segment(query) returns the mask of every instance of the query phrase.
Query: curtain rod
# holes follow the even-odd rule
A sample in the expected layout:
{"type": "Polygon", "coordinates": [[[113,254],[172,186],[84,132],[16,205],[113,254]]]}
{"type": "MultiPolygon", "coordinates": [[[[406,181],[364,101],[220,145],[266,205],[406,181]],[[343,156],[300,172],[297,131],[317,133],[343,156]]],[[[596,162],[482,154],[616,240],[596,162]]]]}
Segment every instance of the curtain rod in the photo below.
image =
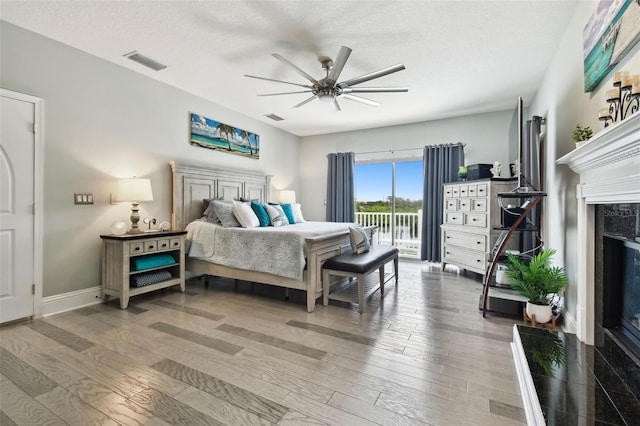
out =
{"type": "Polygon", "coordinates": [[[357,155],[360,154],[365,154],[384,153],[392,153],[402,151],[411,151],[418,150],[422,152],[423,148],[404,148],[406,149],[384,150],[377,151],[359,152],[358,152],[353,153],[357,155]]]}
{"type": "MultiPolygon", "coordinates": [[[[357,152],[353,153],[357,155],[362,154],[367,154],[386,153],[390,153],[392,154],[396,152],[405,151],[413,151],[417,150],[421,151],[425,148],[423,147],[419,147],[421,148],[414,148],[396,149],[375,151],[359,152],[357,152]]],[[[457,145],[467,146],[466,145],[459,142],[457,143],[443,144],[437,145],[435,146],[457,145]]]]}

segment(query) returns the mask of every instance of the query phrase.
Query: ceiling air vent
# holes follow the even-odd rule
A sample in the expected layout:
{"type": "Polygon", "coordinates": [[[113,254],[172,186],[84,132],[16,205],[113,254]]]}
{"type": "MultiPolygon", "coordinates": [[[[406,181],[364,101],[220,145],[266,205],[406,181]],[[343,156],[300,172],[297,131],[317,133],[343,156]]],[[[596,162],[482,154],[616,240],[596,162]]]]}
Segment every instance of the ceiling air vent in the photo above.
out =
{"type": "Polygon", "coordinates": [[[159,71],[168,67],[150,58],[138,53],[135,51],[122,55],[126,57],[131,60],[149,68],[155,71],[159,71]]]}
{"type": "Polygon", "coordinates": [[[283,118],[277,115],[272,113],[273,114],[268,114],[264,116],[268,118],[269,118],[275,121],[280,121],[284,120],[283,118]]]}

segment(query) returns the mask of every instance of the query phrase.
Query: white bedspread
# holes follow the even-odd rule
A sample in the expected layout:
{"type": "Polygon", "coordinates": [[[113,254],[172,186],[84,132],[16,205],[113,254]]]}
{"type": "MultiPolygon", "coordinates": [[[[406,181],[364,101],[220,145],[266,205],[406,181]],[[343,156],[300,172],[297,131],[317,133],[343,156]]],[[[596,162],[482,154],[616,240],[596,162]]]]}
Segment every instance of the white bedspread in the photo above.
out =
{"type": "Polygon", "coordinates": [[[202,221],[195,221],[187,224],[188,255],[217,264],[240,269],[264,272],[298,280],[302,279],[306,260],[305,245],[305,238],[343,232],[347,232],[352,223],[316,222],[305,222],[279,227],[239,228],[227,228],[202,221]]]}

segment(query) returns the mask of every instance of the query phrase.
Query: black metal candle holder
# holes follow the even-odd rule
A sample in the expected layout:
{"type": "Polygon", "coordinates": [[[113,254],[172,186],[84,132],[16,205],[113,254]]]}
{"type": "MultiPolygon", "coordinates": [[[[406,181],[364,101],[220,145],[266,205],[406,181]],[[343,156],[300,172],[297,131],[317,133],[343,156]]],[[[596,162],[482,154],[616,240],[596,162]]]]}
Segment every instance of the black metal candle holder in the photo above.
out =
{"type": "MultiPolygon", "coordinates": [[[[618,81],[613,82],[614,89],[607,91],[607,95],[608,111],[604,110],[600,112],[599,120],[604,122],[605,128],[612,124],[623,120],[628,116],[638,111],[640,107],[640,92],[636,93],[632,93],[634,87],[638,87],[632,82],[635,81],[625,76],[618,81]]],[[[632,77],[637,79],[637,76],[632,77]]]]}

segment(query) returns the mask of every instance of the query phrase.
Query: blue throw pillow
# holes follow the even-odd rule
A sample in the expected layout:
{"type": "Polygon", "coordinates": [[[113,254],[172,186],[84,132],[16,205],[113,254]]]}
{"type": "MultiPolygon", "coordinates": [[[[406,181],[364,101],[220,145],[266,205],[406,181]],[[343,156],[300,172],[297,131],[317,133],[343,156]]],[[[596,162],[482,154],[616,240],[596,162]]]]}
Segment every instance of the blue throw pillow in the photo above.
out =
{"type": "Polygon", "coordinates": [[[296,223],[294,214],[292,208],[291,204],[280,204],[289,222],[289,224],[294,224],[296,223]]]}
{"type": "Polygon", "coordinates": [[[251,201],[251,207],[255,213],[258,218],[261,227],[266,227],[270,225],[271,221],[268,213],[267,213],[265,205],[262,203],[254,201],[251,201]]]}

